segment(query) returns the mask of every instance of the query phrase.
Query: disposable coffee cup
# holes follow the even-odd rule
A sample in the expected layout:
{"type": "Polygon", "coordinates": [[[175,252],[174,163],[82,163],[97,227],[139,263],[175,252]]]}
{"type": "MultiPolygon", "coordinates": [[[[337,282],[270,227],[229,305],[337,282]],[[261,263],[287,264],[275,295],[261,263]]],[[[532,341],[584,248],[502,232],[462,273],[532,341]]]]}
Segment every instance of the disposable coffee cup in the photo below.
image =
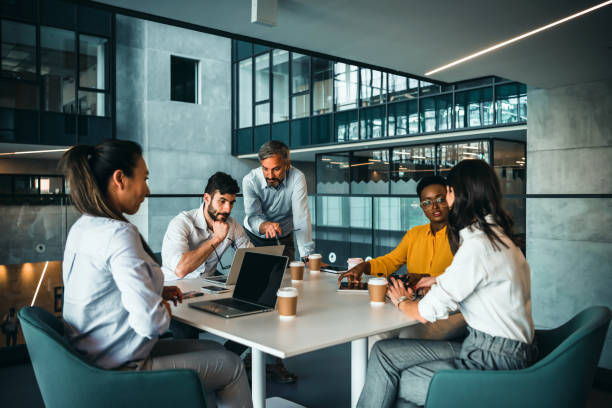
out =
{"type": "Polygon", "coordinates": [[[347,261],[347,265],[349,270],[358,265],[361,263],[363,263],[365,261],[361,258],[349,258],[347,261]]]}
{"type": "Polygon", "coordinates": [[[291,278],[293,282],[303,281],[304,268],[305,264],[303,262],[299,261],[294,261],[290,263],[291,278]]]}
{"type": "Polygon", "coordinates": [[[385,304],[385,299],[387,288],[388,283],[386,278],[372,278],[368,280],[368,287],[370,298],[370,304],[376,306],[385,304]]]}
{"type": "Polygon", "coordinates": [[[311,272],[319,272],[321,268],[322,256],[321,254],[312,254],[308,256],[309,260],[309,267],[311,272]]]}
{"type": "Polygon", "coordinates": [[[297,303],[298,289],[291,287],[282,287],[277,292],[277,299],[279,318],[283,320],[289,320],[295,318],[297,310],[297,303]]]}

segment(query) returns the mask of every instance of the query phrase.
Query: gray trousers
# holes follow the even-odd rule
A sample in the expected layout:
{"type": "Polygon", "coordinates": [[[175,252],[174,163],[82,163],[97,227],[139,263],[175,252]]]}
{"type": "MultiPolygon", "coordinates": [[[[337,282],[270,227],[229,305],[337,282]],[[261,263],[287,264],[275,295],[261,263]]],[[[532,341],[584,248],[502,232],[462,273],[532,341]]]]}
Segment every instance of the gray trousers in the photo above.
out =
{"type": "Polygon", "coordinates": [[[161,340],[156,343],[149,357],[142,366],[142,370],[190,369],[197,371],[207,392],[207,406],[225,408],[243,407],[248,408],[252,407],[251,394],[244,366],[240,358],[235,354],[225,350],[223,346],[213,341],[186,339],[182,340],[161,340]]]}
{"type": "Polygon", "coordinates": [[[499,337],[495,337],[468,327],[469,334],[463,343],[456,342],[408,339],[398,339],[382,340],[375,344],[369,359],[365,384],[357,404],[358,408],[391,407],[411,407],[424,406],[430,382],[436,371],[454,369],[491,370],[514,370],[528,367],[537,358],[537,350],[534,344],[530,345],[517,341],[499,337]]]}

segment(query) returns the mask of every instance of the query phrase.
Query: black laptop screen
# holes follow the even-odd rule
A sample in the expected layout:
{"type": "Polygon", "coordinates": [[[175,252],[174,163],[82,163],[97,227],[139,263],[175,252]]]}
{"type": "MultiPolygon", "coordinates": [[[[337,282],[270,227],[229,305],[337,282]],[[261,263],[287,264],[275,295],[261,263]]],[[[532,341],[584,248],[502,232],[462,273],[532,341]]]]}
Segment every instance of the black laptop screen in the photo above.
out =
{"type": "Polygon", "coordinates": [[[234,292],[233,298],[269,307],[274,308],[276,301],[276,293],[280,286],[286,266],[288,258],[283,256],[279,256],[257,253],[245,252],[242,264],[234,292]]]}

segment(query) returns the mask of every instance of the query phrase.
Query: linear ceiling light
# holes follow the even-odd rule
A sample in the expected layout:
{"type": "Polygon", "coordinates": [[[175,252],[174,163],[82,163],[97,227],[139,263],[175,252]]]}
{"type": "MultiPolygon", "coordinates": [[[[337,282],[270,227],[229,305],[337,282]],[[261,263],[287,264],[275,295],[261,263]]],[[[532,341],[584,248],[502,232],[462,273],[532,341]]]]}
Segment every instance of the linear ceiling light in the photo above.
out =
{"type": "Polygon", "coordinates": [[[610,0],[592,7],[546,25],[497,44],[447,64],[425,73],[426,77],[451,67],[472,59],[495,50],[523,39],[548,29],[586,14],[608,5],[612,4],[612,0],[610,0]]]}
{"type": "Polygon", "coordinates": [[[29,154],[45,153],[56,152],[63,152],[69,149],[65,148],[64,149],[60,149],[42,150],[29,151],[11,152],[0,153],[0,156],[16,155],[29,154]]]}

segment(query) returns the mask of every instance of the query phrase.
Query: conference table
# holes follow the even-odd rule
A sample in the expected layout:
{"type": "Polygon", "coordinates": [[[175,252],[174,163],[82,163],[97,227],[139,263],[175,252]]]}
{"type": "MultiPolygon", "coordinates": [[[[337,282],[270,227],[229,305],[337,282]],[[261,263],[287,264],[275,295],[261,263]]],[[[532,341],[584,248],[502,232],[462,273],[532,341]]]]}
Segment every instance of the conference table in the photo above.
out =
{"type": "MultiPolygon", "coordinates": [[[[367,293],[337,293],[337,275],[324,272],[315,272],[305,271],[303,281],[292,283],[288,269],[284,276],[281,286],[294,286],[298,291],[297,316],[291,320],[280,319],[277,311],[256,314],[228,319],[195,309],[187,306],[191,302],[231,297],[233,291],[215,295],[210,294],[186,300],[172,309],[173,318],[194,327],[250,347],[252,348],[252,398],[254,408],[264,408],[266,404],[266,392],[265,353],[280,358],[287,358],[348,342],[351,342],[351,406],[355,408],[365,380],[367,364],[368,336],[419,323],[395,308],[388,300],[384,305],[372,306],[367,293]]],[[[165,283],[180,287],[182,291],[197,290],[208,284],[201,279],[185,279],[165,283]]]]}

